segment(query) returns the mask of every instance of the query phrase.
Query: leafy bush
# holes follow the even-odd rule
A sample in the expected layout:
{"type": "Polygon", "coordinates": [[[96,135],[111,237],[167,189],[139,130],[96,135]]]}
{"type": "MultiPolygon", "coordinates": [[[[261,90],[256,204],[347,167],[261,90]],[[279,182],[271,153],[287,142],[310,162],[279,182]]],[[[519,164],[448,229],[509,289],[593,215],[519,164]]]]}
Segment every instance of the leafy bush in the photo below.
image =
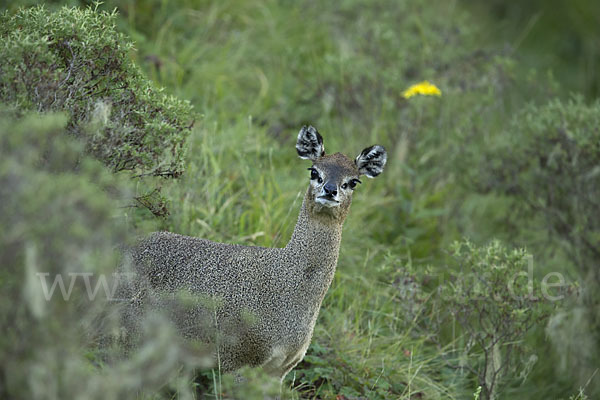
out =
{"type": "Polygon", "coordinates": [[[525,383],[537,360],[543,357],[536,348],[532,348],[528,345],[538,327],[542,325],[563,302],[558,302],[571,293],[572,286],[566,282],[557,285],[555,280],[547,278],[538,283],[533,280],[533,257],[523,249],[510,249],[496,240],[480,247],[468,240],[456,241],[448,248],[450,257],[444,268],[405,263],[394,274],[394,285],[397,289],[396,299],[403,310],[407,333],[435,345],[439,364],[438,369],[464,379],[462,386],[482,399],[507,398],[515,382],[525,383]]]}
{"type": "Polygon", "coordinates": [[[506,131],[486,151],[477,174],[473,179],[479,191],[503,196],[511,202],[507,217],[519,230],[523,241],[535,242],[526,233],[545,236],[535,247],[549,261],[559,253],[566,254],[560,258],[565,271],[574,270],[583,283],[583,296],[573,309],[566,313],[559,313],[550,323],[549,332],[562,359],[560,366],[578,375],[578,382],[583,385],[593,373],[597,362],[597,349],[600,345],[600,298],[598,294],[600,275],[597,265],[600,254],[600,115],[600,102],[585,104],[581,97],[576,96],[566,101],[555,99],[542,106],[531,104],[515,116],[506,131]]]}
{"type": "Polygon", "coordinates": [[[530,362],[538,358],[535,354],[532,359],[526,354],[525,337],[531,329],[544,323],[554,310],[554,304],[550,300],[564,297],[566,285],[555,293],[548,293],[547,282],[543,282],[541,287],[535,287],[528,273],[532,267],[533,257],[523,250],[508,250],[496,240],[485,247],[478,247],[467,241],[454,243],[451,249],[452,255],[457,265],[453,266],[449,279],[441,285],[440,298],[456,321],[464,337],[459,352],[459,358],[463,361],[460,366],[465,368],[477,377],[482,399],[491,399],[498,398],[502,381],[508,377],[531,367],[530,362]]]}
{"type": "MultiPolygon", "coordinates": [[[[100,322],[106,323],[106,329],[119,328],[109,317],[103,317],[104,299],[101,281],[109,277],[118,261],[115,246],[126,242],[126,231],[115,215],[114,203],[126,196],[126,187],[97,160],[81,156],[82,144],[65,134],[69,118],[64,114],[27,114],[18,119],[14,118],[15,111],[2,108],[0,112],[0,208],[0,283],[5,301],[0,302],[0,397],[49,399],[68,398],[127,398],[140,391],[157,389],[174,377],[184,379],[191,365],[201,365],[200,359],[182,351],[176,343],[174,332],[158,319],[148,321],[145,338],[140,351],[105,368],[93,349],[100,322]],[[90,296],[97,289],[98,296],[90,296]]],[[[172,380],[167,387],[177,387],[177,380],[172,380]]]]}
{"type": "Polygon", "coordinates": [[[600,256],[600,147],[600,101],[586,106],[579,96],[566,101],[554,100],[541,107],[530,105],[515,117],[501,140],[487,152],[487,161],[479,170],[484,172],[478,178],[479,190],[484,191],[492,190],[516,199],[515,211],[521,215],[538,216],[543,229],[551,236],[562,241],[570,258],[583,274],[600,283],[600,275],[593,264],[600,256]]]}
{"type": "Polygon", "coordinates": [[[101,160],[114,171],[129,170],[145,175],[178,176],[184,171],[183,161],[185,142],[191,127],[191,105],[166,95],[151,85],[129,58],[133,43],[115,29],[116,13],[98,12],[92,9],[63,8],[52,14],[41,7],[21,9],[14,14],[5,11],[0,18],[0,100],[24,110],[49,111],[66,111],[69,117],[66,131],[84,140],[86,151],[101,160]]]}

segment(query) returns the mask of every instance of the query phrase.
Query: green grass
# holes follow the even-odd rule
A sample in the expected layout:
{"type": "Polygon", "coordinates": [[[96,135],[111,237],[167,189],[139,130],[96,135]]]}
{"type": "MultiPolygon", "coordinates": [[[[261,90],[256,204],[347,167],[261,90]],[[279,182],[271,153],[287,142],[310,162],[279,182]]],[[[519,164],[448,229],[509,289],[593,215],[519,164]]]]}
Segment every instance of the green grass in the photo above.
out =
{"type": "MultiPolygon", "coordinates": [[[[382,176],[358,186],[346,225],[335,279],[324,301],[307,357],[285,380],[289,398],[340,399],[459,399],[472,398],[479,384],[462,366],[464,339],[458,327],[435,310],[431,285],[417,279],[414,293],[402,286],[430,266],[432,279],[444,276],[448,244],[466,234],[481,244],[495,236],[510,239],[510,227],[501,226],[508,203],[503,198],[481,196],[466,192],[461,182],[463,159],[477,156],[477,149],[501,132],[513,111],[523,105],[522,93],[529,89],[530,100],[540,98],[552,90],[515,77],[513,62],[500,51],[481,43],[481,26],[456,2],[347,0],[335,3],[225,0],[217,2],[156,0],[144,2],[108,2],[100,8],[120,7],[119,27],[136,41],[137,51],[130,54],[146,74],[169,92],[192,102],[199,116],[189,137],[184,176],[172,181],[151,178],[135,184],[138,196],[157,186],[168,201],[169,217],[156,220],[147,210],[123,209],[129,224],[141,235],[158,228],[223,242],[283,247],[291,235],[308,181],[308,162],[298,159],[294,146],[299,127],[309,122],[323,134],[326,150],[356,156],[364,147],[377,143],[386,146],[390,160],[382,176]],[[442,97],[403,98],[401,92],[411,84],[427,79],[441,87],[442,97]],[[435,326],[441,334],[427,330],[435,326]]],[[[555,378],[548,366],[530,380],[506,382],[512,398],[568,397],[578,388],[555,378]]],[[[552,362],[540,326],[531,346],[540,366],[552,362]]],[[[221,393],[208,383],[214,398],[225,398],[221,393]]],[[[190,381],[177,382],[183,385],[201,385],[190,381]]]]}
{"type": "Polygon", "coordinates": [[[454,347],[460,347],[460,337],[450,337],[446,344],[436,344],[419,321],[436,319],[436,315],[410,315],[394,281],[409,265],[444,264],[446,244],[462,235],[461,217],[472,223],[460,207],[462,192],[450,167],[454,159],[462,157],[462,140],[484,129],[489,136],[500,130],[512,107],[504,93],[512,86],[511,64],[493,50],[482,48],[477,36],[479,27],[454,3],[345,1],[337,5],[306,2],[245,2],[231,0],[213,3],[161,1],[121,7],[126,29],[138,40],[138,52],[132,55],[151,77],[180,97],[191,100],[201,117],[190,138],[185,176],[174,182],[164,182],[162,193],[170,201],[171,216],[160,224],[163,229],[220,241],[266,246],[284,246],[291,234],[307,182],[307,162],[297,159],[293,146],[300,125],[311,122],[323,133],[326,150],[354,156],[365,146],[377,143],[386,146],[390,154],[388,168],[378,179],[365,181],[358,189],[346,224],[336,278],[324,302],[308,357],[286,380],[294,398],[455,398],[470,398],[477,389],[477,382],[462,368],[454,347]],[[442,89],[443,97],[404,99],[400,93],[409,85],[428,78],[442,89]]]}
{"type": "MultiPolygon", "coordinates": [[[[388,15],[381,16],[373,10],[391,5],[382,1],[373,8],[347,1],[339,14],[332,5],[226,2],[177,8],[163,1],[164,12],[155,12],[152,24],[161,28],[145,31],[136,56],[149,75],[181,97],[191,100],[202,117],[189,140],[186,173],[177,181],[163,183],[162,194],[170,200],[170,217],[161,224],[164,229],[214,240],[264,246],[284,246],[291,234],[308,180],[308,162],[298,159],[294,148],[296,134],[303,123],[312,123],[323,133],[326,150],[355,156],[366,146],[376,143],[385,145],[390,153],[388,169],[377,179],[366,181],[356,191],[350,216],[346,222],[337,275],[325,300],[307,359],[286,381],[296,398],[334,398],[338,395],[374,398],[462,398],[475,390],[467,375],[453,372],[427,337],[404,318],[398,291],[390,277],[403,267],[402,263],[385,264],[390,255],[410,255],[424,261],[438,260],[446,232],[438,232],[440,217],[446,214],[443,198],[448,189],[441,187],[432,191],[428,181],[440,181],[440,177],[427,171],[426,165],[438,156],[429,141],[446,145],[445,132],[427,137],[422,131],[437,130],[450,113],[453,80],[460,74],[453,66],[442,74],[435,71],[441,64],[459,62],[466,54],[454,54],[422,25],[436,22],[447,40],[458,43],[469,39],[465,34],[452,32],[452,26],[432,10],[408,2],[396,4],[388,15]],[[408,102],[399,95],[408,85],[427,78],[441,86],[449,99],[423,98],[408,102]],[[143,61],[149,53],[159,58],[162,67],[143,61]],[[406,29],[395,26],[399,19],[406,29]],[[416,169],[425,169],[422,177],[416,169]],[[403,36],[398,44],[393,38],[403,36]]],[[[130,28],[144,30],[137,22],[144,7],[126,15],[130,28]]],[[[448,6],[450,17],[462,22],[462,14],[448,6]]]]}

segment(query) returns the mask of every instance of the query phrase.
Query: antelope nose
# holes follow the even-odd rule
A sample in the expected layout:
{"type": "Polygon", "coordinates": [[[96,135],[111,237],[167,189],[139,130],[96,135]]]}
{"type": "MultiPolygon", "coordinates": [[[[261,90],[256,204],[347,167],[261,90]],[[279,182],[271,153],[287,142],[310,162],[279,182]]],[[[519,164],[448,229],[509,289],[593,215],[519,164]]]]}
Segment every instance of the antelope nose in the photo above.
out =
{"type": "Polygon", "coordinates": [[[337,185],[327,182],[323,188],[326,195],[332,196],[336,196],[337,194],[337,185]]]}

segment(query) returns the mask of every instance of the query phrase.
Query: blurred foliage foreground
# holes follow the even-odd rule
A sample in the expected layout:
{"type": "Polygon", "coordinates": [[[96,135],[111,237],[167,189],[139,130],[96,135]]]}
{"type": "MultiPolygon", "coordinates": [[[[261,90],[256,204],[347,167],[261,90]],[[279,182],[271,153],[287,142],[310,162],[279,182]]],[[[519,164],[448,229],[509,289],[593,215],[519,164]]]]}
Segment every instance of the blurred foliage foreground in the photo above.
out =
{"type": "MultiPolygon", "coordinates": [[[[101,160],[114,172],[131,171],[139,177],[148,176],[178,177],[184,170],[183,159],[186,139],[193,123],[190,104],[165,94],[149,82],[128,56],[134,44],[115,28],[116,13],[95,12],[91,9],[64,8],[56,13],[50,13],[41,7],[20,10],[15,15],[5,12],[0,17],[0,54],[0,101],[15,106],[20,110],[53,111],[64,111],[69,117],[66,129],[70,134],[81,139],[86,152],[101,160]]],[[[162,214],[157,204],[148,204],[149,209],[162,214]]]]}
{"type": "Polygon", "coordinates": [[[117,344],[100,346],[103,335],[121,335],[118,313],[107,305],[100,286],[120,262],[117,249],[152,226],[215,240],[278,246],[289,236],[302,189],[293,163],[293,131],[308,117],[325,133],[328,148],[350,151],[348,143],[362,147],[366,136],[390,149],[390,164],[380,179],[357,196],[348,222],[335,280],[325,301],[307,357],[284,382],[283,397],[341,399],[540,398],[597,395],[600,391],[597,369],[600,332],[598,259],[600,250],[600,104],[556,97],[554,82],[541,86],[539,75],[523,79],[511,73],[515,61],[493,51],[479,49],[470,19],[450,5],[346,1],[338,7],[227,1],[217,4],[161,1],[122,6],[123,18],[93,9],[63,8],[53,12],[39,7],[2,13],[0,32],[0,231],[0,283],[4,300],[0,304],[0,398],[263,398],[276,395],[279,389],[257,371],[244,371],[247,381],[240,384],[210,368],[212,357],[180,340],[164,315],[148,315],[138,349],[126,353],[117,344]],[[146,72],[203,109],[204,125],[193,130],[191,106],[156,89],[130,59],[131,42],[115,28],[117,22],[139,41],[139,47],[156,61],[146,72]],[[443,89],[441,99],[403,98],[401,91],[422,78],[434,81],[443,89]],[[172,212],[168,218],[163,200],[145,202],[138,192],[160,186],[172,212]],[[531,97],[529,106],[515,93],[518,86],[531,97]],[[132,199],[164,219],[132,207],[132,199]],[[158,176],[148,182],[130,177],[158,176]]]}

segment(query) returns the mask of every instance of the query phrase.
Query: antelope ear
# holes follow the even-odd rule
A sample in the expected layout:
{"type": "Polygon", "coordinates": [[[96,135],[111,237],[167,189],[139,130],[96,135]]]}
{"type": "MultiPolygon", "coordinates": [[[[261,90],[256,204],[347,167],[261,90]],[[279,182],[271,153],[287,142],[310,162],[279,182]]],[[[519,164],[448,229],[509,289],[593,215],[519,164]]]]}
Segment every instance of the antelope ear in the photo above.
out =
{"type": "Polygon", "coordinates": [[[385,149],[379,145],[375,145],[364,149],[355,159],[355,163],[358,169],[359,173],[365,175],[370,178],[373,178],[379,175],[383,170],[387,160],[387,154],[385,149]]]}
{"type": "Polygon", "coordinates": [[[323,140],[321,136],[315,128],[311,126],[303,126],[298,135],[296,149],[300,158],[312,160],[314,161],[325,155],[323,140]]]}

